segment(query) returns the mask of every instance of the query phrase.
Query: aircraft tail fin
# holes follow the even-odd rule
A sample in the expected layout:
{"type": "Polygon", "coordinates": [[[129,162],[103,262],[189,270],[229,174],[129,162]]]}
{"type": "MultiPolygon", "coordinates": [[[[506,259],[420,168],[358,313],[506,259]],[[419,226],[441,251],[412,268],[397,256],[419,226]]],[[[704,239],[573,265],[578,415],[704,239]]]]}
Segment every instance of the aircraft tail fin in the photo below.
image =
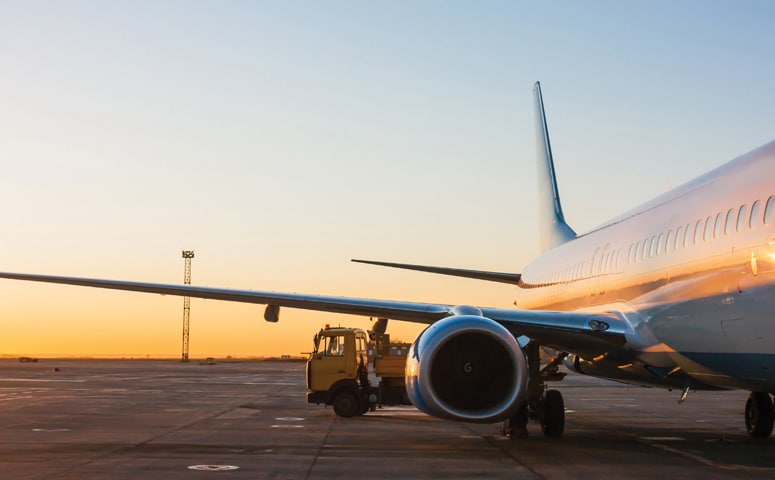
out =
{"type": "Polygon", "coordinates": [[[576,233],[565,221],[560,200],[546,119],[540,86],[540,82],[536,82],[534,89],[536,132],[537,169],[538,177],[540,246],[542,251],[551,249],[576,237],[576,233]]]}

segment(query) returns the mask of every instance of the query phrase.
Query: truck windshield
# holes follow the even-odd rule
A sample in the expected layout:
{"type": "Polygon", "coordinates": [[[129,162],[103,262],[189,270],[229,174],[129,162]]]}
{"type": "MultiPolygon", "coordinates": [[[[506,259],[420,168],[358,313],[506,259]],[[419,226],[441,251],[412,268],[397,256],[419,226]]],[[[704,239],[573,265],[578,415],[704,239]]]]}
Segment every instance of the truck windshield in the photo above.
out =
{"type": "Polygon", "coordinates": [[[321,337],[318,347],[318,352],[319,352],[326,356],[340,356],[344,355],[344,335],[337,335],[335,336],[325,336],[321,337]]]}

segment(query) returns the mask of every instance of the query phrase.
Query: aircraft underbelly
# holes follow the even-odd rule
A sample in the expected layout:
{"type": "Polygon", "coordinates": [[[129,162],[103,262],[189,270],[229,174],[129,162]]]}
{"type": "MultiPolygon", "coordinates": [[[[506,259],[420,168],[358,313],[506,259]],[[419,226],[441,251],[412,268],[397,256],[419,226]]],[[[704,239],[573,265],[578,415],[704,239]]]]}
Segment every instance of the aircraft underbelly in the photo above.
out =
{"type": "Polygon", "coordinates": [[[771,334],[775,309],[775,295],[770,287],[761,286],[740,291],[736,290],[685,301],[646,314],[649,318],[648,328],[665,346],[664,350],[685,373],[704,382],[725,387],[756,389],[775,391],[775,342],[771,334]]]}

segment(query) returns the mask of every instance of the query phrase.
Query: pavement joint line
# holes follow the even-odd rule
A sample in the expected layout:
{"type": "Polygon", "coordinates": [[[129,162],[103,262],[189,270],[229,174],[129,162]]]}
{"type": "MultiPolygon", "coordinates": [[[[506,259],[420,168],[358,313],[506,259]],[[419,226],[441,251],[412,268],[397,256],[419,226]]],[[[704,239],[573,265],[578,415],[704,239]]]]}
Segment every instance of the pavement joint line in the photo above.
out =
{"type": "Polygon", "coordinates": [[[538,479],[543,479],[544,477],[537,472],[531,467],[523,463],[514,455],[510,453],[501,446],[502,442],[499,443],[500,439],[509,442],[520,440],[513,440],[505,437],[505,435],[501,435],[489,436],[490,435],[483,436],[476,432],[469,424],[459,423],[462,426],[473,434],[478,435],[487,443],[492,447],[499,451],[504,456],[510,459],[538,479]]]}
{"type": "Polygon", "coordinates": [[[775,472],[775,468],[769,467],[763,467],[747,466],[735,464],[726,464],[717,462],[709,459],[701,455],[693,453],[666,445],[640,437],[638,437],[638,441],[655,448],[690,459],[709,467],[723,470],[734,471],[767,472],[775,472]]]}
{"type": "Polygon", "coordinates": [[[339,416],[334,416],[329,426],[318,450],[313,458],[308,470],[305,476],[305,480],[308,480],[312,474],[312,472],[318,460],[323,458],[323,450],[326,446],[328,441],[329,436],[333,429],[334,424],[337,423],[339,416]]]}
{"type": "Polygon", "coordinates": [[[233,406],[210,415],[205,416],[188,423],[156,435],[135,444],[118,447],[105,452],[90,459],[88,461],[72,465],[48,478],[60,478],[73,472],[81,468],[117,455],[131,451],[149,444],[150,443],[169,435],[191,427],[197,424],[205,421],[212,420],[222,415],[240,408],[239,406],[233,406]]]}

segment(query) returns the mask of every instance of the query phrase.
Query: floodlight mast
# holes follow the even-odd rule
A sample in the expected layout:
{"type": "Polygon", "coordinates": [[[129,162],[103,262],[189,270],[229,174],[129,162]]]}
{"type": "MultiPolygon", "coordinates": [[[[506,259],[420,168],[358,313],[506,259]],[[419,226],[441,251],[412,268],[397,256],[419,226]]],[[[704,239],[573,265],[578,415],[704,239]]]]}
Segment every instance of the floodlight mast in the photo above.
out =
{"type": "MultiPolygon", "coordinates": [[[[190,297],[185,296],[184,299],[184,307],[182,351],[182,362],[189,362],[189,334],[190,312],[190,297]]],[[[191,285],[191,268],[192,260],[194,257],[194,250],[182,250],[182,257],[185,261],[184,276],[184,285],[191,285]]]]}

